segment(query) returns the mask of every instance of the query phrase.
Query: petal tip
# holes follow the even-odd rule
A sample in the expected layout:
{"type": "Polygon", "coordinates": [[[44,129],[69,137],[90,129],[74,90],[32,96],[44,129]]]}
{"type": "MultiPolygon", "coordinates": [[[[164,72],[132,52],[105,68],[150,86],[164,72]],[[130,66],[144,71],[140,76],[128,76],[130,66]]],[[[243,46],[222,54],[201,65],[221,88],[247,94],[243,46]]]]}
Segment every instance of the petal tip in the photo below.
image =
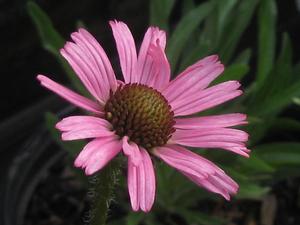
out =
{"type": "Polygon", "coordinates": [[[37,80],[42,81],[45,76],[41,75],[42,74],[38,74],[36,77],[37,80]]]}

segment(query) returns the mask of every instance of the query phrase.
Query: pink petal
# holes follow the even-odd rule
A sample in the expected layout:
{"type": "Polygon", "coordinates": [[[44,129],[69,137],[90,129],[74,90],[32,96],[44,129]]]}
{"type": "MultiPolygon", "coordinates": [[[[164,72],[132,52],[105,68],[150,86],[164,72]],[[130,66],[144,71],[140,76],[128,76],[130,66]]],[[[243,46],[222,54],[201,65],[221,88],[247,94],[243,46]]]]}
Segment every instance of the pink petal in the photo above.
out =
{"type": "Polygon", "coordinates": [[[117,138],[115,135],[111,135],[113,136],[110,136],[102,138],[98,138],[91,141],[86,145],[85,146],[76,158],[74,164],[77,167],[85,168],[89,159],[91,158],[94,152],[99,150],[101,146],[102,146],[107,143],[108,143],[118,139],[117,138]]]}
{"type": "Polygon", "coordinates": [[[107,129],[107,130],[111,130],[112,129],[112,125],[106,120],[98,117],[90,116],[70,116],[63,119],[59,122],[56,124],[56,128],[64,132],[64,131],[68,131],[76,129],[82,129],[86,127],[96,128],[99,127],[103,127],[107,129]]]}
{"type": "Polygon", "coordinates": [[[170,104],[174,112],[175,116],[181,116],[188,115],[205,110],[223,103],[236,97],[242,94],[242,90],[237,90],[240,86],[239,82],[235,81],[229,81],[211,87],[197,93],[195,93],[187,98],[182,99],[182,98],[174,100],[170,104]]]}
{"type": "MultiPolygon", "coordinates": [[[[77,52],[81,54],[82,61],[86,63],[91,69],[94,73],[87,73],[95,76],[91,76],[97,86],[98,90],[100,90],[101,96],[99,96],[102,100],[106,101],[109,96],[110,90],[115,90],[117,86],[116,78],[113,70],[109,60],[105,52],[101,46],[93,36],[86,30],[81,28],[78,32],[74,32],[71,36],[75,43],[77,43],[73,47],[77,52]]],[[[66,47],[67,49],[67,44],[66,47]]],[[[72,49],[71,50],[72,53],[72,49]]]]}
{"type": "Polygon", "coordinates": [[[175,128],[184,129],[188,129],[209,128],[215,128],[228,127],[240,125],[247,124],[246,118],[246,114],[234,113],[233,114],[229,114],[210,116],[206,116],[190,118],[175,118],[176,123],[174,126],[175,128]]]}
{"type": "Polygon", "coordinates": [[[75,140],[80,139],[91,138],[104,137],[113,135],[112,129],[112,125],[110,123],[103,119],[91,116],[72,116],[65,118],[56,124],[56,128],[64,132],[62,134],[62,139],[65,140],[75,140]]]}
{"type": "Polygon", "coordinates": [[[125,82],[126,83],[132,83],[138,80],[136,71],[137,57],[136,49],[134,40],[130,31],[126,24],[122,22],[114,21],[110,21],[109,23],[112,29],[116,44],[120,60],[121,67],[125,82]]]}
{"type": "Polygon", "coordinates": [[[197,128],[199,129],[186,130],[176,129],[172,136],[171,140],[175,143],[192,147],[211,148],[222,148],[236,153],[244,156],[249,158],[249,150],[245,147],[245,143],[248,139],[248,134],[245,132],[240,130],[227,128],[197,128]]]}
{"type": "Polygon", "coordinates": [[[167,145],[167,146],[156,148],[153,153],[160,158],[168,164],[178,170],[187,177],[198,185],[207,189],[212,192],[217,193],[221,195],[225,198],[229,200],[230,198],[230,194],[236,194],[238,189],[238,185],[218,167],[214,164],[206,159],[182,147],[174,145],[167,145]]]}
{"type": "Polygon", "coordinates": [[[131,201],[132,207],[134,211],[138,211],[140,209],[145,212],[149,212],[151,209],[154,202],[155,196],[155,187],[156,189],[154,170],[152,162],[150,157],[148,153],[145,149],[141,148],[140,149],[142,157],[142,160],[139,166],[135,166],[130,157],[128,160],[128,188],[131,201]]]}
{"type": "Polygon", "coordinates": [[[41,83],[41,85],[52,91],[63,98],[75,105],[83,109],[102,115],[103,113],[101,106],[95,102],[92,101],[80,95],[61,85],[53,81],[47,77],[43,75],[38,75],[37,78],[41,83]]]}
{"type": "Polygon", "coordinates": [[[109,141],[104,140],[104,143],[102,139],[97,139],[91,142],[93,142],[89,148],[92,148],[91,152],[89,156],[83,165],[84,168],[85,166],[85,174],[90,175],[101,169],[112,159],[121,151],[122,145],[121,141],[115,138],[114,139],[110,139],[109,141]]]}
{"type": "Polygon", "coordinates": [[[163,50],[159,45],[159,43],[156,45],[151,45],[149,49],[149,54],[152,58],[153,62],[153,74],[149,78],[146,83],[146,85],[147,85],[161,91],[169,84],[170,76],[170,66],[165,54],[163,50]]]}
{"type": "Polygon", "coordinates": [[[140,163],[142,159],[142,155],[141,154],[138,146],[134,142],[130,142],[130,144],[127,136],[124,136],[122,140],[123,142],[123,150],[124,154],[131,158],[132,163],[136,166],[138,166],[140,163]]]}
{"type": "Polygon", "coordinates": [[[188,98],[192,95],[198,93],[209,85],[211,81],[212,81],[223,72],[224,66],[218,61],[218,57],[215,55],[204,58],[193,65],[189,67],[176,77],[176,79],[172,80],[167,88],[163,92],[163,94],[168,100],[171,104],[175,100],[182,100],[188,98]]]}
{"type": "Polygon", "coordinates": [[[140,207],[139,206],[139,192],[138,173],[138,167],[136,167],[131,158],[128,158],[128,173],[127,178],[128,188],[131,204],[132,208],[134,211],[138,211],[140,207]]]}
{"type": "Polygon", "coordinates": [[[139,76],[136,82],[150,86],[160,90],[167,85],[170,79],[170,68],[164,52],[166,43],[166,36],[165,32],[156,27],[149,27],[144,37],[139,53],[138,58],[137,73],[139,76]]]}
{"type": "Polygon", "coordinates": [[[115,90],[117,85],[116,83],[116,79],[108,59],[104,51],[94,38],[85,30],[81,29],[80,31],[72,34],[72,38],[77,43],[67,42],[64,47],[60,52],[69,63],[77,74],[78,76],[89,91],[96,99],[102,103],[106,101],[109,96],[110,89],[115,90]]]}

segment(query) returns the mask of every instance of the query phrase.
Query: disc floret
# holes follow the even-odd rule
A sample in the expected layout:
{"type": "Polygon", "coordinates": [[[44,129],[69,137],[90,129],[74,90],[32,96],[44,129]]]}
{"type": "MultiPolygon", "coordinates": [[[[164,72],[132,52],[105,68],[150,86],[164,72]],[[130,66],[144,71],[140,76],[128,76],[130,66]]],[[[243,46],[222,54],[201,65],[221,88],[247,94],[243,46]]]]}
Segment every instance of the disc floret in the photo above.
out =
{"type": "Polygon", "coordinates": [[[111,92],[110,97],[105,106],[105,118],[112,124],[116,134],[121,137],[128,136],[130,140],[143,147],[149,150],[154,147],[161,146],[167,143],[172,134],[176,130],[173,126],[175,123],[173,111],[164,96],[156,90],[145,85],[139,84],[125,84],[127,85],[122,85],[113,93],[111,92]]]}

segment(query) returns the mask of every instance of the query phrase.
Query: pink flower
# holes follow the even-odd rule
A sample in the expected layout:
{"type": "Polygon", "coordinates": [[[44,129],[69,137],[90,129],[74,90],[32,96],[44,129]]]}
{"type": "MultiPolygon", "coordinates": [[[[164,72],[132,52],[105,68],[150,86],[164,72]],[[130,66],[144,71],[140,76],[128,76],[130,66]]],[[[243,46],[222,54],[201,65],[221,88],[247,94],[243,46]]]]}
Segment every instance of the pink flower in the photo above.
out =
{"type": "Polygon", "coordinates": [[[231,194],[237,193],[238,185],[224,171],[211,162],[187,149],[183,146],[206,148],[221,148],[248,157],[249,150],[245,146],[248,136],[246,132],[229,127],[246,124],[246,115],[237,113],[221,115],[196,117],[195,113],[211,108],[241,95],[240,84],[236,81],[229,81],[209,87],[210,83],[223,72],[224,68],[216,55],[210,56],[198,61],[178,75],[174,80],[170,81],[170,67],[165,53],[166,37],[165,32],[155,27],[150,27],[145,35],[138,54],[133,37],[126,24],[116,21],[110,23],[117,46],[124,82],[117,80],[109,60],[103,49],[93,36],[84,29],[80,29],[71,35],[73,42],[68,42],[60,52],[70,64],[94,99],[91,100],[76,93],[42,75],[37,76],[42,85],[79,107],[92,113],[88,116],[70,116],[57,123],[56,127],[62,132],[62,140],[92,139],[84,148],[77,157],[74,166],[84,168],[87,175],[91,175],[102,168],[122,150],[128,158],[128,187],[132,207],[134,211],[142,210],[148,212],[153,205],[156,187],[154,169],[150,155],[154,155],[176,169],[198,185],[221,195],[229,201],[231,194]],[[192,115],[190,118],[182,117],[192,115]]]}

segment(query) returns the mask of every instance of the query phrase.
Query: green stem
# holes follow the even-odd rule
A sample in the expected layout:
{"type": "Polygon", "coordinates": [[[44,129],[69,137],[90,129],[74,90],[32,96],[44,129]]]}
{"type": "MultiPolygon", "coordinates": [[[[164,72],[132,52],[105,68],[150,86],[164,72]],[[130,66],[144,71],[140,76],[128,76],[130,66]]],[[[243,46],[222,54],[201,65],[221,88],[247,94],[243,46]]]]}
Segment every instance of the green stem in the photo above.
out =
{"type": "Polygon", "coordinates": [[[107,216],[108,211],[111,200],[112,199],[113,191],[116,181],[116,177],[118,173],[119,170],[116,162],[111,162],[96,175],[93,180],[94,181],[95,189],[94,187],[95,195],[95,200],[93,206],[91,217],[91,225],[104,225],[106,224],[107,216]]]}

